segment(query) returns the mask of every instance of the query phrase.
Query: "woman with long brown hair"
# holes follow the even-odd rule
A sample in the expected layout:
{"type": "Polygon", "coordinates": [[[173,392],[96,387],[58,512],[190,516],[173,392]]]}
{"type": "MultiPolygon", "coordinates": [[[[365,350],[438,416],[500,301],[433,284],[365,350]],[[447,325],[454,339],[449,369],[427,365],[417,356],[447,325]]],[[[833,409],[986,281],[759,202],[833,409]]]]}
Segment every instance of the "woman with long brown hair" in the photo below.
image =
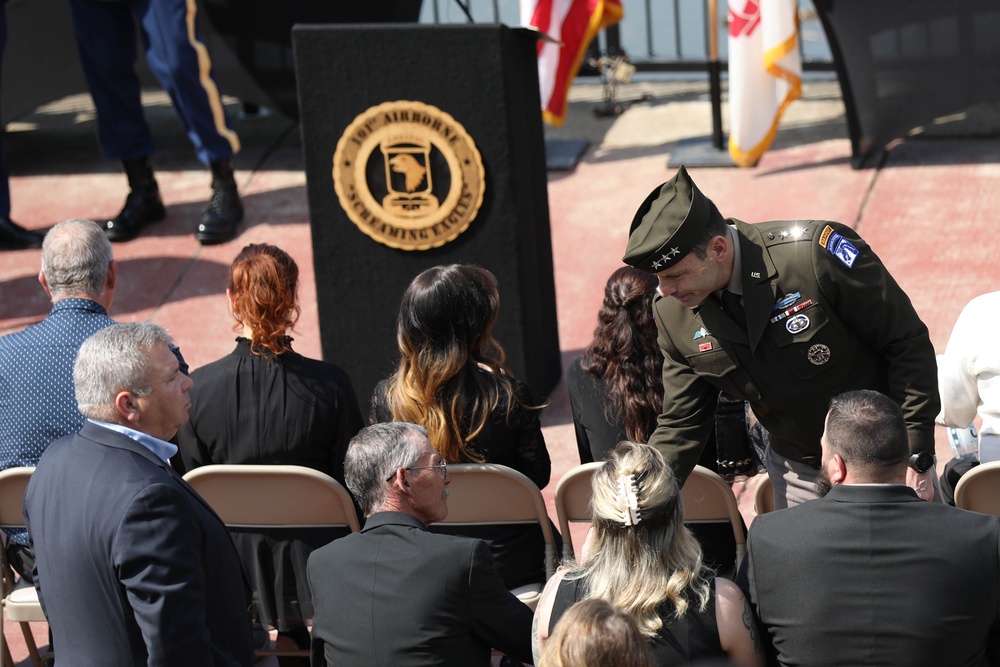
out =
{"type": "Polygon", "coordinates": [[[581,463],[599,461],[621,441],[645,442],[654,429],[662,404],[663,388],[661,374],[662,358],[656,340],[656,328],[652,313],[652,302],[656,292],[657,282],[656,276],[626,266],[615,271],[607,281],[604,298],[593,338],[582,356],[573,360],[567,372],[567,383],[581,463]]]}
{"type": "MultiPolygon", "coordinates": [[[[364,425],[350,379],[338,365],[301,356],[293,350],[289,334],[298,319],[298,268],[294,260],[281,249],[269,244],[252,244],[245,247],[230,265],[226,292],[238,336],[234,352],[193,372],[190,420],[179,432],[180,459],[185,470],[213,463],[242,464],[286,464],[306,466],[326,473],[343,483],[343,463],[349,441],[364,425]]],[[[277,628],[285,649],[290,642],[307,649],[309,637],[305,622],[313,613],[305,571],[306,560],[313,549],[327,543],[335,534],[278,529],[269,532],[231,531],[254,589],[255,606],[261,623],[277,628]]]]}
{"type": "MultiPolygon", "coordinates": [[[[541,431],[538,406],[534,404],[526,386],[503,369],[504,350],[491,334],[499,313],[499,296],[496,278],[489,270],[476,266],[455,264],[430,268],[418,275],[403,293],[397,320],[397,339],[400,356],[396,371],[386,380],[379,383],[374,392],[370,422],[405,421],[424,426],[435,449],[449,463],[493,463],[508,466],[526,475],[541,489],[549,482],[550,460],[541,431]]],[[[532,557],[533,544],[541,555],[541,536],[538,528],[492,528],[478,535],[491,542],[499,571],[509,588],[544,580],[541,556],[532,557]]],[[[471,529],[462,529],[462,534],[472,534],[471,529]]]]}

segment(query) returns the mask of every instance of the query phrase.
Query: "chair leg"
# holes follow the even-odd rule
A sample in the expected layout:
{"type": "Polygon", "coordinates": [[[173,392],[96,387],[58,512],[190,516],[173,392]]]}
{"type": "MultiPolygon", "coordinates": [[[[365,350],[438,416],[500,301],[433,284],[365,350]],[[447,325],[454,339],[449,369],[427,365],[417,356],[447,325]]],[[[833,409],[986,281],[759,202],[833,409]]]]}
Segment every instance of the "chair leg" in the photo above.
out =
{"type": "Polygon", "coordinates": [[[30,626],[28,622],[19,622],[25,642],[34,667],[42,667],[41,660],[38,651],[30,626]]]}
{"type": "MultiPolygon", "coordinates": [[[[0,664],[3,667],[15,667],[10,653],[6,638],[0,635],[0,648],[3,648],[0,652],[0,664]]],[[[0,618],[0,624],[2,624],[2,618],[0,618]]]]}

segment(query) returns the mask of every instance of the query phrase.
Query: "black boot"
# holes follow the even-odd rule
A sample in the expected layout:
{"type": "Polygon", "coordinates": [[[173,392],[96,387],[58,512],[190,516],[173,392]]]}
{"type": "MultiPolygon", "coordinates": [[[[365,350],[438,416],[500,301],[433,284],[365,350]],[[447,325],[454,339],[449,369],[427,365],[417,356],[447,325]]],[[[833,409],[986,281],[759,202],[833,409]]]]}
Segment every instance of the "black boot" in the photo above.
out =
{"type": "Polygon", "coordinates": [[[106,222],[104,228],[109,240],[116,242],[133,240],[146,224],[162,220],[166,214],[148,157],[123,161],[130,188],[124,207],[114,219],[106,222]]]}
{"type": "Polygon", "coordinates": [[[40,248],[43,240],[43,236],[34,232],[29,231],[16,224],[7,216],[0,216],[0,250],[16,250],[34,248],[40,248]]]}
{"type": "Polygon", "coordinates": [[[209,245],[223,243],[235,237],[238,224],[242,221],[244,214],[233,172],[231,160],[225,159],[211,163],[212,176],[212,199],[203,214],[195,236],[204,245],[209,245]]]}

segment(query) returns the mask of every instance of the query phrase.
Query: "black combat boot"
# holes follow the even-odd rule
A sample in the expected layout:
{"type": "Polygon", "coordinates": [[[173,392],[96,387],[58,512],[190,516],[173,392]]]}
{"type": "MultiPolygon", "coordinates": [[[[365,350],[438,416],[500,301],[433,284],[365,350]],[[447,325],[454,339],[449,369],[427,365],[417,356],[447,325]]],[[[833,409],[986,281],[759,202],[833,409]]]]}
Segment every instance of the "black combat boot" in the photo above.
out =
{"type": "Polygon", "coordinates": [[[209,245],[223,243],[235,237],[238,224],[243,220],[244,212],[239,196],[230,158],[211,163],[212,178],[212,199],[203,214],[195,236],[204,245],[209,245]]]}
{"type": "Polygon", "coordinates": [[[162,220],[166,213],[148,157],[144,157],[123,161],[130,188],[124,207],[114,219],[106,222],[104,227],[107,237],[114,242],[128,241],[134,239],[146,224],[162,220]]]}
{"type": "Polygon", "coordinates": [[[25,229],[14,222],[7,216],[0,216],[0,250],[16,250],[34,248],[40,248],[42,244],[43,236],[39,234],[25,229]]]}

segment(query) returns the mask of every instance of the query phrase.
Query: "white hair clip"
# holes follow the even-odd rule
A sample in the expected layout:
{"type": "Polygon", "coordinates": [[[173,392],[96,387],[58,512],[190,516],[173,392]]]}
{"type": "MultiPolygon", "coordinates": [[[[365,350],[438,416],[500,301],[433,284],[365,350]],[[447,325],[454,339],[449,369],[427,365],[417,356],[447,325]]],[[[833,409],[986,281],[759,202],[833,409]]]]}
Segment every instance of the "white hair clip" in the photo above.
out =
{"type": "Polygon", "coordinates": [[[640,512],[638,506],[637,488],[634,474],[620,474],[617,481],[618,489],[616,500],[616,508],[621,514],[621,522],[625,527],[636,525],[641,521],[640,512]]]}

